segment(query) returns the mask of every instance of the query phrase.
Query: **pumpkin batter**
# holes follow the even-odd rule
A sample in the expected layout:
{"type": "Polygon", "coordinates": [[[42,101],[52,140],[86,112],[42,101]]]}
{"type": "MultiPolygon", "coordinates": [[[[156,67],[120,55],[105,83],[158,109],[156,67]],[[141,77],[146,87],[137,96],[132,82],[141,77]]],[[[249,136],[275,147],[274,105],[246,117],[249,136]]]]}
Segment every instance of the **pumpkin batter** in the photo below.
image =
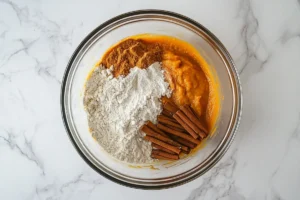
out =
{"type": "Polygon", "coordinates": [[[137,66],[141,68],[145,68],[155,62],[161,62],[163,68],[166,72],[165,76],[173,91],[171,99],[179,106],[189,104],[207,126],[208,130],[211,132],[217,120],[220,107],[220,99],[217,79],[213,74],[209,66],[194,47],[184,41],[168,36],[144,34],[130,37],[121,41],[109,49],[104,55],[97,65],[102,64],[106,67],[114,66],[114,76],[125,75],[129,73],[130,68],[137,66]]]}

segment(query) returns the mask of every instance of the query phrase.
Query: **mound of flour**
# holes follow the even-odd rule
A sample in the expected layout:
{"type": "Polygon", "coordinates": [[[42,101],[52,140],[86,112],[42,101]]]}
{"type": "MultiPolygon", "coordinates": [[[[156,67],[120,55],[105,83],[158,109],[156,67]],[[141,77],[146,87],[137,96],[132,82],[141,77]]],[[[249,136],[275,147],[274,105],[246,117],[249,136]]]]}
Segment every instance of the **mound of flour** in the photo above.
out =
{"type": "Polygon", "coordinates": [[[157,115],[161,112],[162,108],[160,100],[161,96],[170,96],[171,92],[169,88],[169,84],[165,81],[162,68],[159,63],[154,63],[146,69],[141,69],[137,67],[132,68],[126,77],[121,76],[115,79],[112,74],[112,68],[108,69],[101,67],[96,68],[87,82],[84,97],[84,104],[87,112],[89,125],[92,135],[98,142],[109,154],[118,159],[130,163],[146,163],[151,161],[151,146],[149,142],[143,140],[139,128],[148,120],[155,122],[157,115]]]}

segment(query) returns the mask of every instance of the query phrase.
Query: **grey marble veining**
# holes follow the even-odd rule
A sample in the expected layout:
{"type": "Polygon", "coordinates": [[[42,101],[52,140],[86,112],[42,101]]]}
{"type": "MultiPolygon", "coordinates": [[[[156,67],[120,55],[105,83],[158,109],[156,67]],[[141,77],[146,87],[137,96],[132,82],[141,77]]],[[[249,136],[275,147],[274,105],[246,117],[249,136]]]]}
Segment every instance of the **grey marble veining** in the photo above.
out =
{"type": "Polygon", "coordinates": [[[111,1],[31,0],[20,1],[0,0],[0,164],[0,199],[46,199],[50,200],[63,199],[134,199],[238,200],[274,199],[289,200],[300,199],[300,77],[300,0],[231,0],[225,1],[217,0],[161,1],[157,0],[147,1],[130,0],[126,1],[115,0],[111,1]],[[235,140],[227,153],[215,167],[198,179],[182,186],[170,189],[157,191],[146,191],[127,188],[111,182],[99,175],[84,163],[71,144],[62,124],[59,101],[61,81],[68,59],[81,40],[96,26],[114,16],[127,11],[146,8],[166,9],[186,15],[200,22],[214,33],[224,44],[230,52],[236,64],[242,83],[244,100],[242,121],[235,140]]]}

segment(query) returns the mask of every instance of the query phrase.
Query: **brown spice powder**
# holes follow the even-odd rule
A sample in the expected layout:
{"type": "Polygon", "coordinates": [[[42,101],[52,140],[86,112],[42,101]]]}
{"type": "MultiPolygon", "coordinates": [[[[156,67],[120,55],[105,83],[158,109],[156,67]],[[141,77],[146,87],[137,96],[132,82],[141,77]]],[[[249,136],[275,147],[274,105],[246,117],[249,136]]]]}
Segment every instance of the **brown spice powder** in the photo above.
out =
{"type": "Polygon", "coordinates": [[[110,51],[106,53],[102,59],[102,63],[105,67],[110,68],[108,67],[114,66],[113,74],[116,78],[120,75],[127,75],[132,67],[137,66],[141,68],[146,68],[155,62],[162,62],[162,55],[163,51],[159,44],[155,43],[147,43],[141,40],[127,39],[111,49],[110,51]]]}

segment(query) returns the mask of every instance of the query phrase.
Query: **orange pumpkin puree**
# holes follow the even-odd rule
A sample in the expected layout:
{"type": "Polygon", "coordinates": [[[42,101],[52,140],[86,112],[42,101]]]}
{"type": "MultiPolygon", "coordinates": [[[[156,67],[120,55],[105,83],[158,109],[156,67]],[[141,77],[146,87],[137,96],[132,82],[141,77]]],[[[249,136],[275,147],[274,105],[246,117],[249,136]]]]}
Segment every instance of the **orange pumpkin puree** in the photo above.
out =
{"type": "Polygon", "coordinates": [[[114,76],[125,75],[129,73],[130,68],[137,66],[141,68],[145,68],[155,62],[161,62],[162,66],[165,71],[166,80],[168,81],[173,92],[171,98],[178,106],[189,104],[207,126],[208,130],[211,132],[215,125],[217,120],[220,108],[220,98],[218,81],[211,68],[193,46],[188,43],[173,37],[159,35],[143,34],[126,38],[107,50],[107,51],[97,65],[102,64],[106,67],[114,66],[114,76]]]}

